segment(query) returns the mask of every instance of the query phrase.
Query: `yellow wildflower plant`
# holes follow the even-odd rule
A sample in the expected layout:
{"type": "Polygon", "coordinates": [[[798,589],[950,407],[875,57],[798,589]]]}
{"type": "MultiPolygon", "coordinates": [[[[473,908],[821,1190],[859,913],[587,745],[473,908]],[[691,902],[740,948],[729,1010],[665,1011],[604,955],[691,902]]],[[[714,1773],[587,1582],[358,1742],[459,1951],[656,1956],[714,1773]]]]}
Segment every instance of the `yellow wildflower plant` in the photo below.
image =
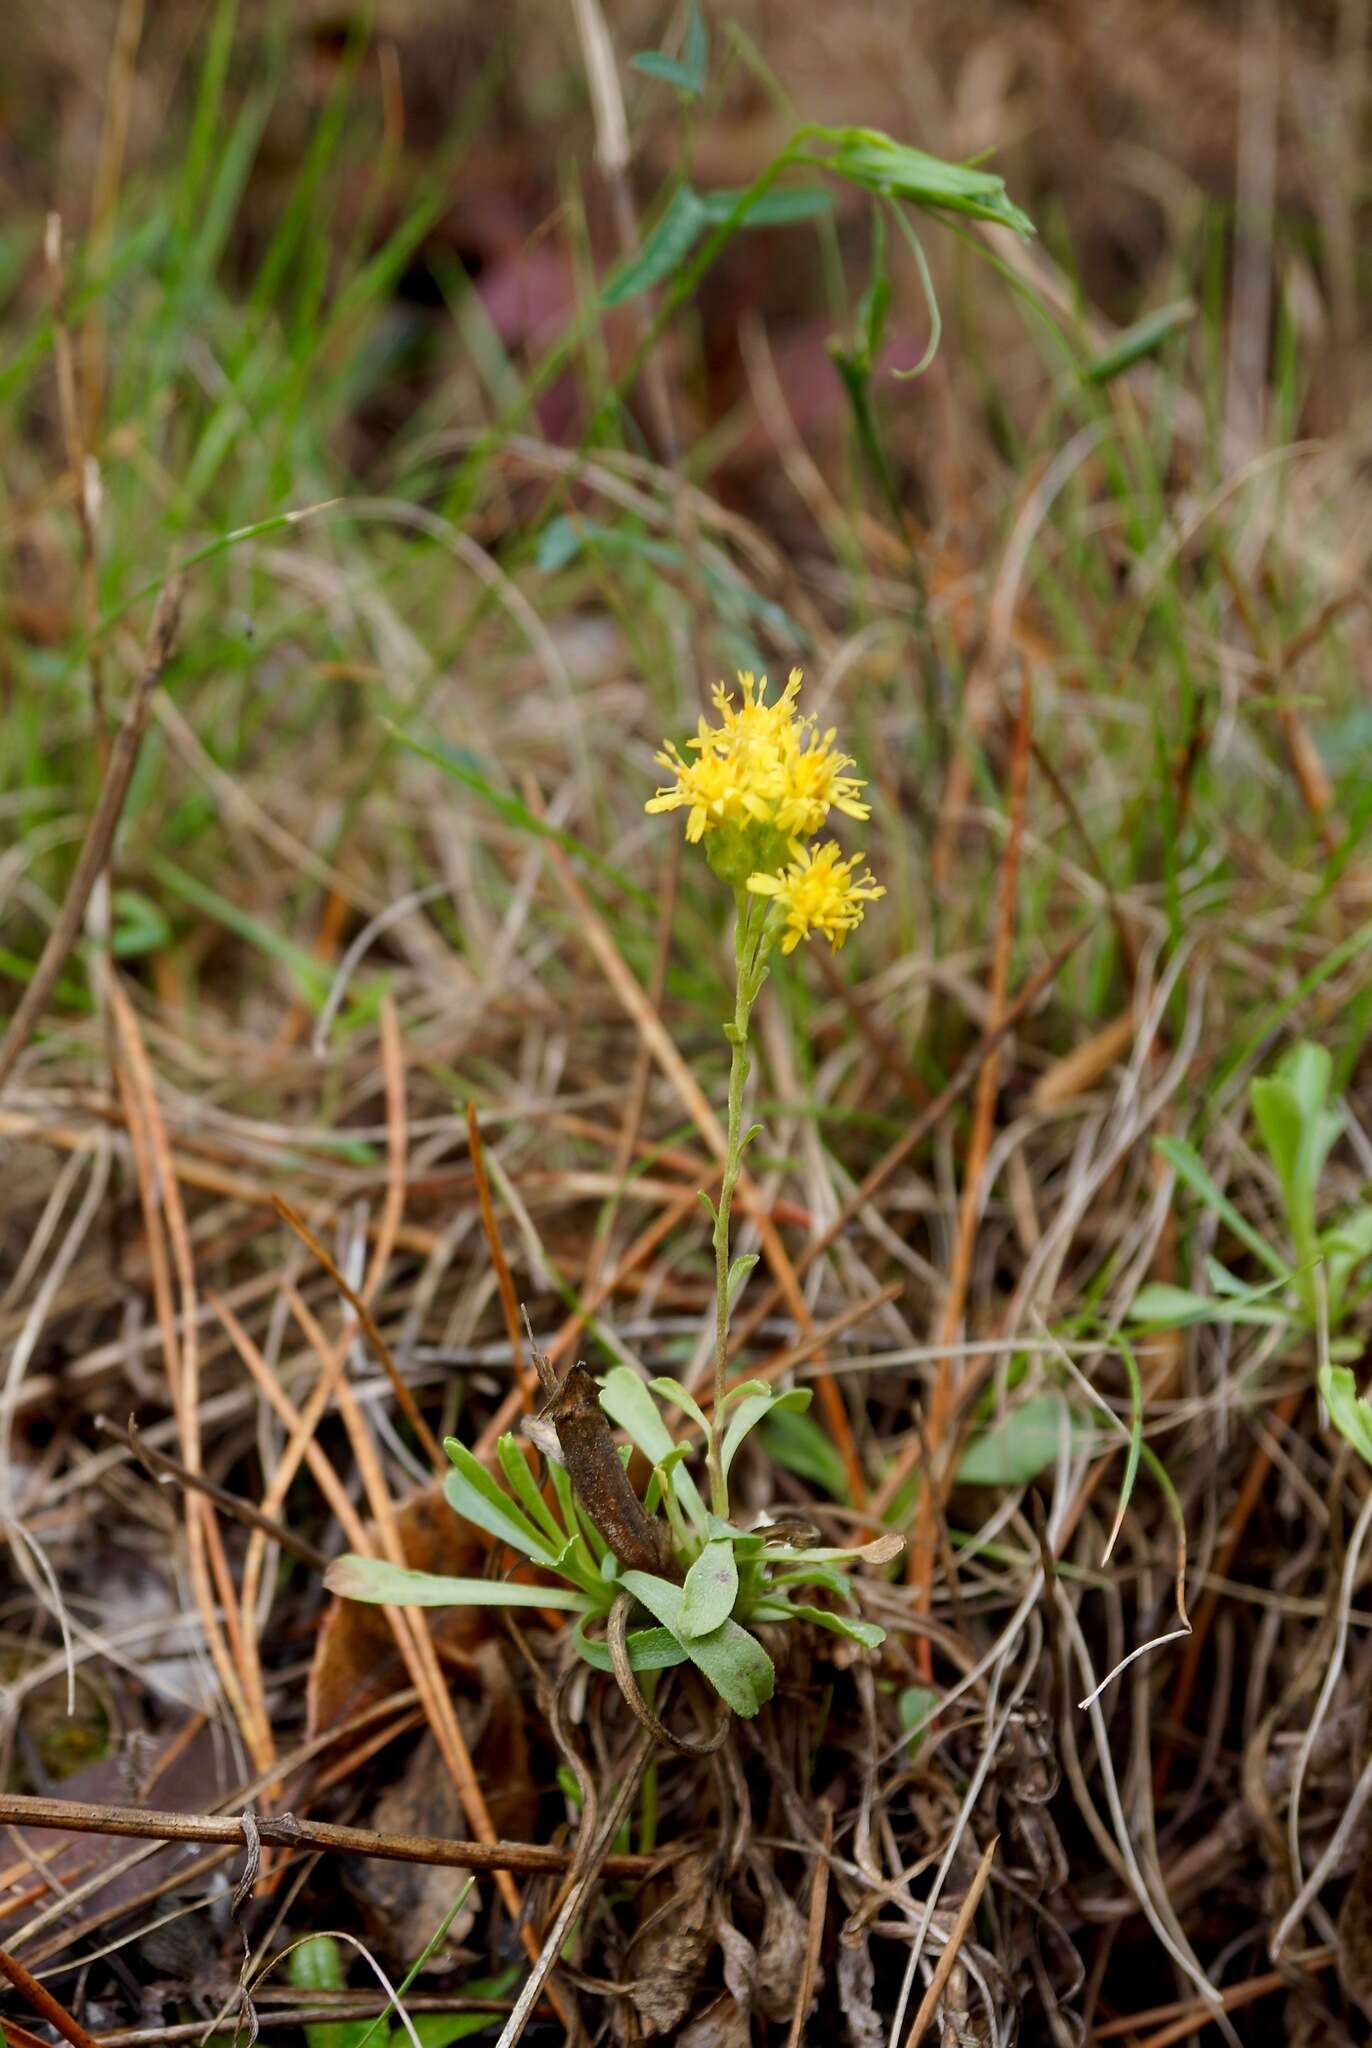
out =
{"type": "Polygon", "coordinates": [[[793,669],[783,690],[769,702],[766,678],[740,671],[737,697],[721,683],[713,693],[715,724],[702,716],[684,751],[667,741],[656,757],[670,778],[644,806],[650,814],[685,809],[687,842],[702,845],[712,869],[735,890],[735,1013],[724,1029],[731,1048],[726,1149],[718,1201],[711,1208],[716,1269],[715,1399],[707,1447],[713,1512],[727,1520],[728,1498],[722,1451],[730,1312],[751,1260],[729,1264],[730,1211],[745,1146],[742,1119],[750,1017],[775,949],[788,954],[816,932],[838,949],[864,916],[866,905],[886,893],[857,855],[845,858],[836,840],[809,846],[833,810],[862,821],[870,815],[852,759],[837,750],[835,730],[820,731],[798,705],[802,674],[793,669]]]}
{"type": "Polygon", "coordinates": [[[780,946],[787,955],[815,931],[828,938],[834,950],[841,948],[849,932],[862,921],[866,904],[886,894],[869,871],[857,874],[865,855],[860,853],[845,859],[837,842],[831,840],[813,850],[798,843],[792,849],[793,858],[780,875],[754,873],[746,885],[751,893],[770,898],[780,914],[780,946]]]}

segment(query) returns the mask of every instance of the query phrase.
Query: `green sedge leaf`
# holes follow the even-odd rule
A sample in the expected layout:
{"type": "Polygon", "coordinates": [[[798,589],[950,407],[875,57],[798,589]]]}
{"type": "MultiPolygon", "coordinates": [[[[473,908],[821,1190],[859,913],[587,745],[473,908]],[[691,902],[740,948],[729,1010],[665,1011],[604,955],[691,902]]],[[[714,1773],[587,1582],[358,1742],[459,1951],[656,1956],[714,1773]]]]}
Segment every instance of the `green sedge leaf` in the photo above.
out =
{"type": "Polygon", "coordinates": [[[521,1448],[519,1439],[507,1431],[497,1441],[497,1454],[511,1493],[522,1506],[529,1519],[546,1534],[556,1555],[566,1541],[566,1534],[540,1490],[521,1448]]]}
{"type": "Polygon", "coordinates": [[[444,1447],[455,1468],[444,1480],[444,1496],[455,1511],[473,1524],[541,1564],[550,1566],[554,1553],[547,1539],[468,1449],[455,1438],[448,1437],[444,1447]]]}
{"type": "Polygon", "coordinates": [[[1197,306],[1195,300],[1184,298],[1147,314],[1122,331],[1112,344],[1095,356],[1081,371],[1082,381],[1093,386],[1104,386],[1142,360],[1155,353],[1168,339],[1188,326],[1196,318],[1197,306]]]}

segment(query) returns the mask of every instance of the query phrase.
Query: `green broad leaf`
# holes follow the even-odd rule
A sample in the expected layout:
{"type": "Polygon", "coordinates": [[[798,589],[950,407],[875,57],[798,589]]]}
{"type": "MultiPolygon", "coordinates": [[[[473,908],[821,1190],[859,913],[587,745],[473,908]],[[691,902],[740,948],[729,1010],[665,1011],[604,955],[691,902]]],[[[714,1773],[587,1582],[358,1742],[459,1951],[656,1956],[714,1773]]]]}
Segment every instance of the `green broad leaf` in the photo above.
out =
{"type": "Polygon", "coordinates": [[[971,166],[954,164],[897,141],[880,131],[864,127],[826,131],[836,151],[828,161],[831,171],[879,195],[903,199],[921,207],[952,212],[1005,225],[1027,240],[1035,231],[1030,218],[1009,200],[1003,177],[971,166]]]}
{"type": "Polygon", "coordinates": [[[607,307],[618,305],[663,282],[682,266],[708,222],[705,209],[689,184],[680,185],[635,257],[614,274],[603,289],[601,303],[607,307]]]}
{"type": "Polygon", "coordinates": [[[629,60],[632,68],[647,76],[669,84],[693,98],[699,96],[700,85],[686,64],[660,51],[636,52],[629,60]]]}
{"type": "Polygon", "coordinates": [[[533,1561],[550,1568],[556,1554],[549,1542],[473,1454],[454,1437],[445,1438],[444,1448],[455,1468],[444,1480],[444,1496],[457,1513],[479,1528],[528,1556],[533,1561]]]}
{"type": "Polygon", "coordinates": [[[831,1438],[811,1415],[784,1410],[770,1412],[761,1425],[761,1443],[767,1455],[774,1463],[821,1488],[839,1503],[849,1499],[847,1476],[843,1461],[831,1438]]]}
{"type": "MultiPolygon", "coordinates": [[[[820,187],[775,187],[756,195],[738,220],[739,227],[756,228],[794,224],[821,216],[832,210],[832,197],[820,187]]],[[[740,190],[717,190],[697,196],[707,221],[712,226],[722,225],[732,217],[746,194],[740,190]]]]}
{"type": "Polygon", "coordinates": [[[651,1390],[663,1400],[689,1416],[707,1438],[709,1434],[708,1420],[696,1399],[682,1383],[672,1377],[658,1376],[648,1383],[651,1390]]]}
{"type": "Polygon", "coordinates": [[[1356,1379],[1351,1369],[1337,1366],[1325,1366],[1319,1372],[1320,1391],[1336,1428],[1368,1464],[1372,1466],[1372,1403],[1358,1393],[1356,1379]]]}
{"type": "MultiPolygon", "coordinates": [[[[633,1444],[656,1466],[667,1464],[677,1446],[645,1382],[630,1366],[613,1367],[601,1383],[600,1402],[607,1415],[628,1434],[633,1444]]],[[[698,1526],[704,1528],[708,1512],[690,1473],[678,1462],[670,1468],[674,1494],[698,1526]]]]}
{"type": "Polygon", "coordinates": [[[512,1433],[506,1432],[497,1441],[497,1454],[511,1493],[522,1506],[530,1521],[545,1533],[556,1556],[567,1542],[567,1533],[561,1526],[542,1493],[523,1453],[520,1442],[512,1433]]]}
{"type": "Polygon", "coordinates": [[[738,1571],[732,1543],[725,1538],[709,1541],[688,1570],[683,1588],[682,1625],[687,1637],[698,1638],[710,1634],[731,1615],[738,1593],[738,1571]]]}
{"type": "Polygon", "coordinates": [[[1276,1076],[1253,1081],[1250,1090],[1250,1101],[1265,1149],[1286,1195],[1289,1207],[1298,1172],[1305,1118],[1296,1092],[1285,1079],[1276,1076]]]}
{"type": "MultiPolygon", "coordinates": [[[[631,1668],[637,1672],[673,1668],[688,1660],[687,1650],[669,1628],[658,1626],[627,1632],[626,1641],[631,1668]]],[[[586,1631],[587,1617],[583,1615],[574,1626],[573,1637],[578,1654],[595,1669],[608,1673],[613,1671],[612,1659],[605,1643],[589,1636],[586,1631]]]]}
{"type": "Polygon", "coordinates": [[[1234,1235],[1272,1272],[1286,1278],[1286,1263],[1218,1187],[1195,1149],[1186,1141],[1164,1136],[1156,1141],[1156,1149],[1178,1176],[1228,1227],[1234,1235]]]}
{"type": "Polygon", "coordinates": [[[813,1390],[806,1388],[791,1389],[780,1394],[759,1382],[760,1391],[743,1393],[732,1409],[721,1447],[721,1466],[726,1479],[737,1451],[752,1428],[770,1414],[778,1412],[802,1412],[809,1406],[813,1390]]]}
{"type": "Polygon", "coordinates": [[[586,1594],[569,1587],[533,1586],[490,1579],[447,1577],[396,1566],[385,1560],[365,1558],[350,1552],[331,1562],[324,1575],[325,1588],[338,1596],[374,1604],[422,1607],[467,1606],[549,1608],[584,1613],[591,1610],[586,1594]]]}
{"type": "MultiPolygon", "coordinates": [[[[957,1483],[984,1486],[1024,1484],[1052,1465],[1057,1459],[1064,1403],[1057,1394],[1034,1395],[978,1433],[962,1457],[957,1470],[957,1483]]],[[[1082,1422],[1069,1408],[1068,1425],[1072,1436],[1081,1434],[1082,1422]]]]}
{"type": "Polygon", "coordinates": [[[749,1253],[738,1256],[731,1264],[727,1278],[727,1307],[731,1314],[736,1305],[742,1289],[748,1277],[758,1263],[758,1253],[749,1253]]]}
{"type": "Polygon", "coordinates": [[[113,917],[110,939],[110,950],[116,958],[132,958],[163,950],[171,944],[173,934],[170,923],[162,909],[140,892],[130,888],[121,888],[114,891],[111,898],[113,917]]]}
{"type": "Polygon", "coordinates": [[[1112,344],[1095,356],[1080,372],[1083,382],[1093,386],[1104,386],[1142,360],[1155,353],[1167,340],[1191,324],[1198,310],[1194,300],[1184,297],[1142,317],[1121,332],[1112,344]]]}
{"type": "Polygon", "coordinates": [[[736,1622],[729,1618],[707,1636],[691,1637],[684,1626],[684,1590],[656,1574],[630,1570],[622,1574],[622,1584],[672,1633],[693,1662],[728,1705],[742,1717],[750,1718],[771,1698],[775,1684],[775,1670],[763,1646],[736,1622]]]}

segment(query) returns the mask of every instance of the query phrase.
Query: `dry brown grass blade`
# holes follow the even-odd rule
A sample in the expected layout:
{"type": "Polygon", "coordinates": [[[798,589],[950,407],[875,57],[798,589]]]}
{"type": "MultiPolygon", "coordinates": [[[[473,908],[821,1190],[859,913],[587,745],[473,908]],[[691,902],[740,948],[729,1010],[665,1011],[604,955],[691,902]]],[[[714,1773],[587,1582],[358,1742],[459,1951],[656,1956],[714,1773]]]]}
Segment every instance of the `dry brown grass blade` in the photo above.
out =
{"type": "MultiPolygon", "coordinates": [[[[4,1949],[0,1949],[0,1971],[26,2000],[35,2012],[52,2026],[74,2048],[97,2048],[94,2038],[27,1969],[4,1949]]],[[[8,2022],[0,2022],[0,2032],[7,2026],[8,2022]]]]}
{"type": "Polygon", "coordinates": [[[807,1911],[806,1939],[786,2048],[801,2048],[806,2020],[813,1996],[821,1949],[828,1898],[834,1817],[832,1807],[826,1803],[823,1807],[822,1829],[807,1911]]]}
{"type": "MultiPolygon", "coordinates": [[[[106,972],[106,991],[122,1055],[116,1067],[134,1159],[147,1240],[170,1400],[177,1421],[183,1465],[197,1476],[202,1466],[199,1379],[199,1327],[193,1255],[150,1068],[132,1007],[113,971],[106,972]],[[173,1308],[171,1274],[174,1266],[180,1297],[180,1317],[173,1308]]],[[[271,1762],[274,1746],[255,1640],[242,1634],[227,1563],[212,1506],[203,1495],[187,1491],[184,1501],[188,1570],[209,1651],[225,1695],[258,1769],[271,1762]],[[226,1621],[222,1629],[215,1611],[216,1590],[226,1621]]]]}
{"type": "Polygon", "coordinates": [[[304,1221],[283,1197],[274,1194],[271,1201],[278,1214],[297,1235],[328,1274],[355,1314],[369,1346],[390,1382],[398,1403],[426,1454],[437,1471],[445,1469],[446,1461],[436,1438],[423,1417],[365,1300],[352,1288],[329,1253],[304,1221]]]}
{"type": "Polygon", "coordinates": [[[1000,1838],[993,1837],[984,1851],[967,1892],[962,1901],[950,1932],[906,2040],[905,2048],[917,2048],[937,2008],[985,1889],[1000,1838]]]}
{"type": "Polygon", "coordinates": [[[538,1377],[523,1356],[523,1338],[516,1289],[500,1236],[489,1183],[475,1102],[468,1102],[466,1114],[468,1140],[483,1230],[495,1273],[507,1338],[510,1344],[514,1370],[527,1407],[533,1408],[538,1394],[538,1377]]]}
{"type": "Polygon", "coordinates": [[[32,976],[15,1009],[0,1046],[0,1090],[5,1085],[40,1018],[79,935],[91,893],[108,858],[145,734],[152,693],[172,653],[178,628],[183,588],[180,578],[172,576],[164,587],[152,620],[145,659],[110,754],[99,797],[59,913],[32,976]]]}

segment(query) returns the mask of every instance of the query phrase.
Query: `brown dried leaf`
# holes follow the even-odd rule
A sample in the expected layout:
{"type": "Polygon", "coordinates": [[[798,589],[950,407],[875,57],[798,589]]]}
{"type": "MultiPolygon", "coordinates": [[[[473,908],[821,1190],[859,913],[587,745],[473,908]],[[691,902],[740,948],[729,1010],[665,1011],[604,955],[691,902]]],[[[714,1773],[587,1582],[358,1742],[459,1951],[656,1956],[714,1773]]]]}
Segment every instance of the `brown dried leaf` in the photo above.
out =
{"type": "Polygon", "coordinates": [[[801,1973],[807,1938],[806,1916],[777,1878],[771,1864],[759,1855],[752,1860],[752,1872],[764,1900],[762,1931],[757,1950],[754,2003],[768,2018],[789,2021],[793,2009],[795,1988],[801,1973]]]}
{"type": "MultiPolygon", "coordinates": [[[[360,1901],[370,1938],[410,1957],[423,1950],[467,1881],[467,1873],[459,1869],[359,1858],[348,1869],[349,1887],[360,1901]]],[[[380,1833],[457,1837],[467,1832],[460,1797],[448,1772],[443,1769],[435,1738],[428,1732],[413,1748],[400,1779],[382,1794],[366,1823],[380,1833]]],[[[428,1967],[438,1972],[455,1966],[451,1951],[466,1937],[476,1915],[471,1902],[457,1914],[448,1932],[446,1950],[437,1951],[428,1967]]]]}
{"type": "Polygon", "coordinates": [[[688,2026],[677,2036],[678,2048],[750,2048],[751,2029],[747,2011],[731,1996],[726,1994],[703,2015],[688,2026]]]}
{"type": "Polygon", "coordinates": [[[874,2005],[875,1974],[867,1938],[863,1936],[857,1940],[841,1940],[838,1951],[837,1986],[840,2006],[846,2020],[852,2048],[882,2048],[884,2030],[874,2005]]]}
{"type": "Polygon", "coordinates": [[[674,2031],[689,2011],[714,1944],[710,1928],[712,1905],[708,1857],[692,1854],[676,1865],[676,1890],[669,1904],[662,1910],[635,1949],[635,1979],[632,1996],[645,2036],[650,2037],[674,2031]]]}

